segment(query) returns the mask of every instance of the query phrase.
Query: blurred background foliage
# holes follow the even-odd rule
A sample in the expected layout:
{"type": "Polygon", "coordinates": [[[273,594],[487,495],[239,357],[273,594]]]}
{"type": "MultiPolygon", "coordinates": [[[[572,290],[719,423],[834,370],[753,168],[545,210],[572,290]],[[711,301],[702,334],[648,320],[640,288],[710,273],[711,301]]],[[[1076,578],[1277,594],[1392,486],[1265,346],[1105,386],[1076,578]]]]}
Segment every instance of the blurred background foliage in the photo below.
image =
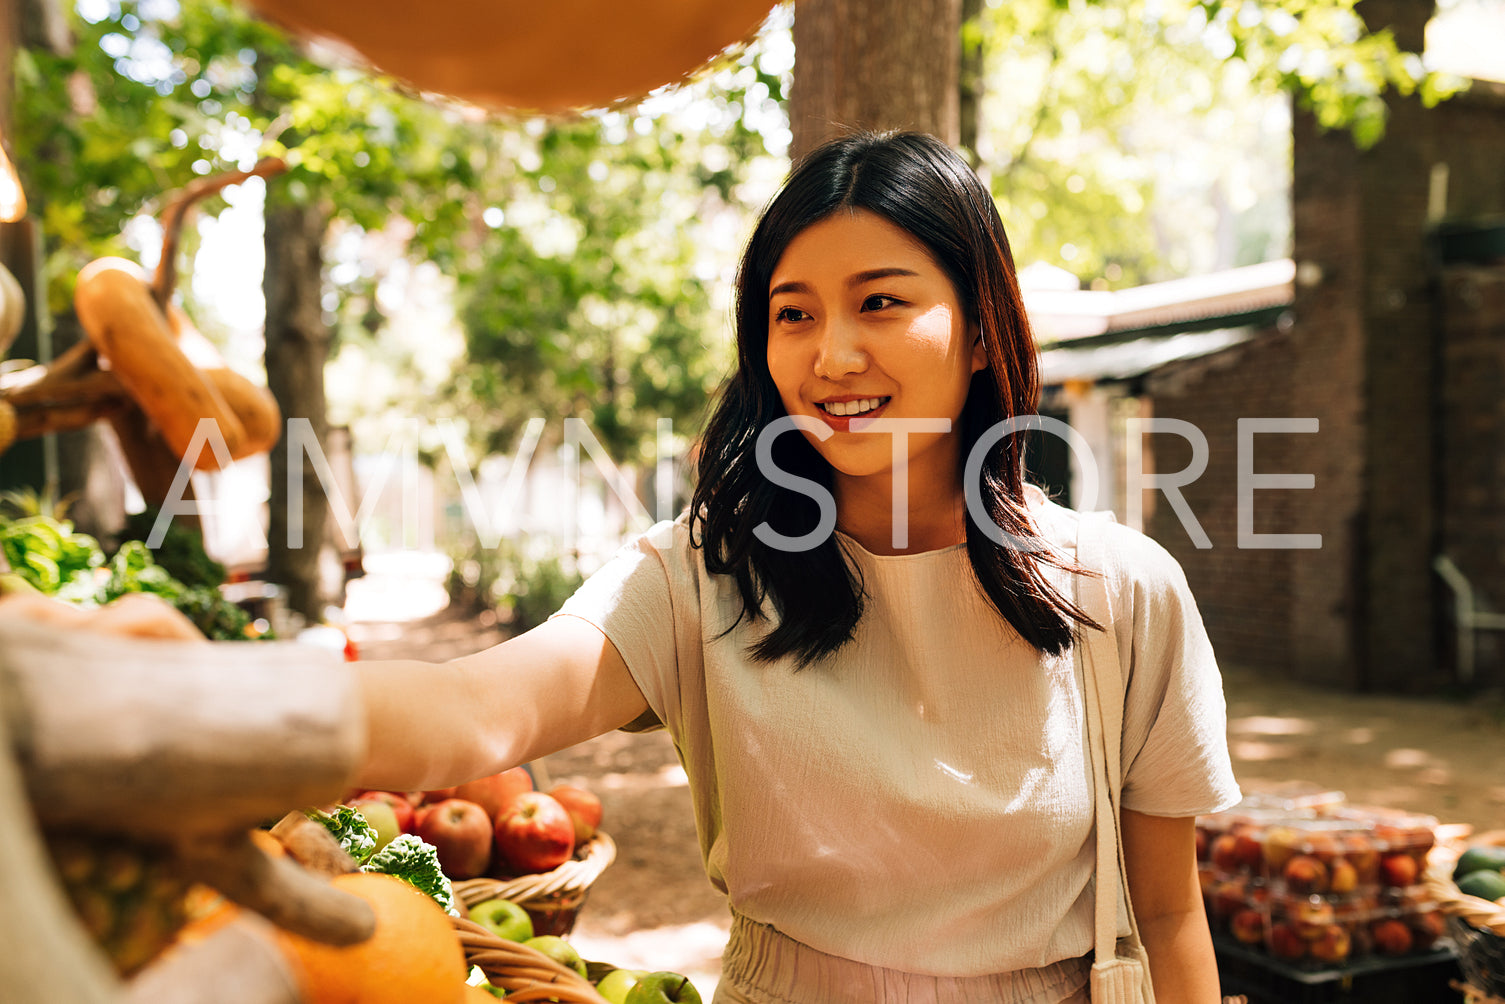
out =
{"type": "MultiPolygon", "coordinates": [[[[629,463],[652,455],[656,418],[671,417],[681,438],[691,435],[729,356],[727,291],[749,222],[787,168],[788,129],[783,110],[794,62],[788,6],[775,11],[759,38],[691,85],[570,121],[498,116],[408,93],[391,81],[331,61],[315,47],[295,44],[225,0],[78,0],[68,11],[73,51],[19,50],[11,142],[44,231],[50,307],[65,312],[77,268],[103,252],[154,262],[159,236],[151,217],[165,193],[205,174],[249,166],[259,155],[284,155],[292,171],[274,182],[281,196],[328,207],[323,305],[338,342],[329,370],[331,420],[353,426],[359,448],[376,451],[417,423],[458,422],[473,460],[512,448],[527,416],[544,415],[555,438],[566,415],[585,419],[611,455],[629,463]]],[[[1382,132],[1384,89],[1444,94],[1448,85],[1382,35],[1365,35],[1347,0],[988,0],[965,30],[984,58],[978,163],[1000,203],[1020,264],[1046,260],[1106,288],[1280,257],[1288,247],[1289,94],[1365,144],[1382,132]]],[[[257,213],[263,188],[255,181],[209,202],[185,249],[183,297],[191,314],[243,369],[257,361],[259,232],[230,221],[257,213]],[[239,233],[238,253],[203,253],[239,233]]],[[[420,455],[432,462],[443,454],[435,433],[420,431],[420,455]]]]}

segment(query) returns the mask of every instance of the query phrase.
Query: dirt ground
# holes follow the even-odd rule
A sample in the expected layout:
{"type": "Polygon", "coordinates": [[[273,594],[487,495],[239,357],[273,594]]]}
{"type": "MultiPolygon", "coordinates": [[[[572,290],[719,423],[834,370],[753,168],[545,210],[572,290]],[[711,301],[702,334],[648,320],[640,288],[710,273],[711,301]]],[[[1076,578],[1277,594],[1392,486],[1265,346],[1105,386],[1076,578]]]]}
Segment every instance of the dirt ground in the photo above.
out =
{"type": "MultiPolygon", "coordinates": [[[[1344,792],[1350,801],[1409,810],[1481,829],[1505,829],[1505,701],[1496,696],[1464,702],[1329,692],[1233,667],[1224,667],[1230,746],[1239,780],[1247,788],[1299,779],[1344,792]]],[[[578,783],[598,793],[604,802],[604,825],[618,845],[619,857],[594,886],[571,939],[586,957],[631,967],[674,970],[688,974],[709,1000],[729,926],[728,910],[703,873],[684,774],[665,733],[641,735],[610,734],[550,756],[539,766],[550,781],[578,783]]],[[[410,623],[357,623],[353,628],[364,658],[420,658],[439,662],[495,643],[504,636],[496,626],[443,613],[410,623]]]]}

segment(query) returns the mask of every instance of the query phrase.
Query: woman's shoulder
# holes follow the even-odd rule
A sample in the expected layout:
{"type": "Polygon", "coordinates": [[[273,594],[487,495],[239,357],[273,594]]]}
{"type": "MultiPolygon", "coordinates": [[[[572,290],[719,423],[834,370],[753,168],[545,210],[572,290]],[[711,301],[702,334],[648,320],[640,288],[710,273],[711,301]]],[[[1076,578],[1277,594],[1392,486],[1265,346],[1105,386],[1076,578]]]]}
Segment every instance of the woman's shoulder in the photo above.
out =
{"type": "Polygon", "coordinates": [[[690,516],[687,510],[676,519],[660,521],[624,543],[610,562],[637,564],[646,559],[662,567],[671,585],[693,583],[705,575],[703,549],[694,543],[690,516]]]}
{"type": "MultiPolygon", "coordinates": [[[[1110,573],[1126,585],[1184,588],[1186,579],[1179,561],[1160,543],[1144,533],[1118,521],[1111,512],[1109,518],[1101,521],[1102,551],[1110,573]]],[[[1053,544],[1074,557],[1081,519],[1087,514],[1052,501],[1036,486],[1027,486],[1032,510],[1043,535],[1053,544]]]]}

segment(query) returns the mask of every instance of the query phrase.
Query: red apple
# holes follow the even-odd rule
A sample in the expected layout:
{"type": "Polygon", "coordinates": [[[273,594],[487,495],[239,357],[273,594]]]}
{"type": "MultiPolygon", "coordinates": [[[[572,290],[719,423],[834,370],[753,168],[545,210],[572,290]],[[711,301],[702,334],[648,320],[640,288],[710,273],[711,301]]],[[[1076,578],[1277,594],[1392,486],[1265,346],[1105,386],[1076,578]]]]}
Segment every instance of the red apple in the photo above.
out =
{"type": "Polygon", "coordinates": [[[1318,960],[1332,964],[1342,963],[1348,959],[1352,949],[1352,940],[1348,930],[1336,923],[1324,928],[1320,933],[1319,937],[1311,941],[1309,948],[1312,956],[1318,960]]]}
{"type": "Polygon", "coordinates": [[[1293,960],[1302,958],[1307,953],[1307,944],[1289,924],[1273,924],[1269,931],[1268,946],[1272,954],[1282,959],[1293,960]]]}
{"type": "Polygon", "coordinates": [[[422,803],[429,804],[435,804],[456,797],[457,786],[445,787],[445,788],[425,790],[420,793],[422,803]]]}
{"type": "Polygon", "coordinates": [[[433,804],[423,816],[416,832],[421,839],[435,846],[441,868],[447,877],[457,880],[478,877],[484,873],[490,862],[492,847],[492,825],[484,810],[474,803],[459,799],[449,799],[433,804]]]}
{"type": "Polygon", "coordinates": [[[1415,859],[1406,852],[1387,853],[1380,859],[1380,877],[1384,884],[1396,887],[1413,885],[1419,877],[1419,869],[1415,859]]]}
{"type": "Polygon", "coordinates": [[[567,810],[550,795],[534,791],[517,795],[495,823],[494,840],[496,851],[515,872],[522,874],[550,871],[571,858],[574,847],[574,825],[567,810]]]}
{"type": "Polygon", "coordinates": [[[561,784],[552,788],[548,794],[561,804],[569,814],[573,822],[576,845],[582,844],[594,836],[602,818],[602,804],[599,798],[589,791],[576,786],[561,784]]]}
{"type": "Polygon", "coordinates": [[[1210,901],[1210,909],[1215,917],[1229,917],[1248,904],[1248,881],[1241,877],[1220,879],[1212,890],[1210,901]]]}
{"type": "Polygon", "coordinates": [[[471,801],[481,806],[494,823],[515,796],[534,790],[533,780],[525,768],[519,766],[490,776],[467,782],[456,789],[455,797],[471,801]]]}
{"type": "Polygon", "coordinates": [[[414,806],[404,795],[394,792],[373,790],[359,793],[348,804],[357,806],[361,803],[371,801],[384,802],[391,806],[399,827],[404,834],[414,832],[414,806]]]}
{"type": "Polygon", "coordinates": [[[1443,914],[1438,911],[1430,911],[1425,913],[1417,914],[1409,918],[1409,925],[1413,935],[1413,947],[1419,951],[1424,951],[1432,947],[1435,941],[1446,933],[1446,922],[1443,914]]]}
{"type": "Polygon", "coordinates": [[[1234,938],[1241,943],[1252,945],[1258,944],[1264,939],[1264,919],[1260,911],[1250,908],[1244,908],[1235,913],[1230,922],[1230,929],[1234,938]]]}
{"type": "Polygon", "coordinates": [[[1314,895],[1292,904],[1289,919],[1298,936],[1308,941],[1314,941],[1321,937],[1326,929],[1335,923],[1336,915],[1334,907],[1322,897],[1314,895]]]}
{"type": "Polygon", "coordinates": [[[1236,872],[1240,868],[1240,863],[1238,838],[1230,832],[1218,836],[1212,840],[1209,851],[1210,859],[1215,867],[1226,873],[1236,872]]]}
{"type": "Polygon", "coordinates": [[[1300,895],[1320,894],[1326,892],[1328,887],[1328,874],[1326,866],[1317,858],[1306,855],[1297,855],[1286,862],[1282,874],[1288,888],[1293,893],[1300,895]]]}
{"type": "Polygon", "coordinates": [[[1402,920],[1394,918],[1388,918],[1376,922],[1370,926],[1370,934],[1375,946],[1380,953],[1393,956],[1404,955],[1411,951],[1414,943],[1413,933],[1402,920]]]}
{"type": "Polygon", "coordinates": [[[1343,895],[1353,892],[1358,886],[1358,873],[1353,864],[1346,859],[1341,857],[1333,860],[1330,867],[1329,892],[1338,895],[1343,895]]]}
{"type": "Polygon", "coordinates": [[[1263,856],[1263,847],[1257,832],[1246,830],[1234,831],[1235,843],[1233,850],[1233,856],[1240,868],[1253,871],[1260,867],[1263,856]]]}

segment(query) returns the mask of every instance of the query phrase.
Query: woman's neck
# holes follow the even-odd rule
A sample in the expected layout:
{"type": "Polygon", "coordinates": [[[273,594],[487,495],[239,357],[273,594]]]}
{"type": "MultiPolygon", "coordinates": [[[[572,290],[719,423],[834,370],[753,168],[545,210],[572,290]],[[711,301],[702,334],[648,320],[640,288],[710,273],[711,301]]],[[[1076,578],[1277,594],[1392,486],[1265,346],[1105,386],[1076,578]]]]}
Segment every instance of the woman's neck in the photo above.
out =
{"type": "MultiPolygon", "coordinates": [[[[834,485],[837,508],[837,528],[854,539],[871,553],[887,555],[931,551],[964,542],[966,538],[966,506],[960,486],[938,490],[932,485],[918,484],[914,478],[909,480],[907,506],[901,511],[895,501],[892,476],[847,477],[837,472],[834,485]]],[[[941,484],[954,484],[953,478],[941,484]]]]}

